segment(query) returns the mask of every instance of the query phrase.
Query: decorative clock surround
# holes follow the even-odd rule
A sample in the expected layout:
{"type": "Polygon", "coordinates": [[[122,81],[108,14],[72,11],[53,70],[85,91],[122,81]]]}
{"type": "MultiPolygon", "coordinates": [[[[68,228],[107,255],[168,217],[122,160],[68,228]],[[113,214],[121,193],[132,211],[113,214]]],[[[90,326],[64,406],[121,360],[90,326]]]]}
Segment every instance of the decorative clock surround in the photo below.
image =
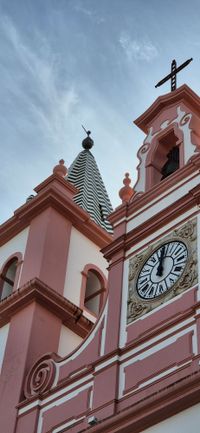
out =
{"type": "Polygon", "coordinates": [[[139,317],[159,306],[165,302],[191,287],[197,283],[197,257],[196,253],[197,249],[196,240],[197,236],[196,231],[196,219],[187,222],[184,226],[177,229],[157,242],[151,245],[141,253],[130,259],[129,264],[129,290],[127,312],[127,323],[130,323],[139,317]],[[180,266],[175,257],[180,257],[180,266]],[[172,273],[176,269],[175,274],[172,273]]]}

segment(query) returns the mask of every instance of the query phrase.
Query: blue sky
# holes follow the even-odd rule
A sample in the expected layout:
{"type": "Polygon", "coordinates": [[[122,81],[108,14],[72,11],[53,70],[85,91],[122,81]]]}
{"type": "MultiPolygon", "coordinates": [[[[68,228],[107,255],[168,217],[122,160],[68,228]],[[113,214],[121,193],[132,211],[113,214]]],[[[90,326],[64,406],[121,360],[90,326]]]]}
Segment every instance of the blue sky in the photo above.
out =
{"type": "Polygon", "coordinates": [[[12,216],[14,210],[24,203],[27,197],[33,192],[33,188],[52,173],[52,169],[59,159],[63,157],[68,167],[81,149],[81,142],[85,136],[80,124],[91,130],[95,144],[93,151],[109,195],[114,207],[120,204],[118,194],[125,172],[129,171],[134,184],[136,179],[137,151],[145,137],[132,122],[161,94],[166,93],[170,90],[170,82],[155,90],[155,84],[170,71],[171,59],[176,58],[178,65],[190,57],[194,58],[193,62],[178,75],[178,85],[186,83],[200,95],[200,0],[184,1],[134,0],[0,0],[0,116],[1,150],[0,190],[1,203],[0,222],[12,216]]]}

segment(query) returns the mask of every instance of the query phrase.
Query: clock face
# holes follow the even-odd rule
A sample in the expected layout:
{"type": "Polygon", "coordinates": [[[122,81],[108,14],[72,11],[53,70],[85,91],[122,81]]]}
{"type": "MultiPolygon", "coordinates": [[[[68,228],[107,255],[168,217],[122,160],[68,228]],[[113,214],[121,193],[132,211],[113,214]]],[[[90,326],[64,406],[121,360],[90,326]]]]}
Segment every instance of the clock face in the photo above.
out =
{"type": "Polygon", "coordinates": [[[180,277],[185,269],[188,259],[188,251],[186,246],[183,242],[179,241],[171,241],[162,245],[156,250],[152,254],[147,260],[140,271],[137,279],[136,288],[139,296],[144,299],[148,300],[156,298],[171,289],[180,277]]]}

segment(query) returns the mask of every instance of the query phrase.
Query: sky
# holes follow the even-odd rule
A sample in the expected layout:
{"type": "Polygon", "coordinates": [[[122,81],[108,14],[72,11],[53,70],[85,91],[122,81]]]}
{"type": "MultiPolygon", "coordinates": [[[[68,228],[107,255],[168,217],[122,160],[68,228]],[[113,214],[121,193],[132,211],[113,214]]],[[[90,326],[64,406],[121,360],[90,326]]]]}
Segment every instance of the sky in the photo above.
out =
{"type": "Polygon", "coordinates": [[[51,174],[59,159],[64,158],[67,168],[82,149],[81,142],[86,137],[81,125],[92,131],[91,136],[95,142],[92,150],[114,208],[120,204],[118,192],[121,187],[125,171],[129,172],[133,186],[137,178],[137,151],[146,137],[132,122],[150,106],[157,97],[170,91],[170,82],[155,90],[155,84],[170,71],[171,61],[175,58],[178,65],[193,56],[194,61],[178,75],[178,86],[186,83],[198,94],[200,94],[200,1],[171,0],[0,0],[0,120],[1,142],[0,196],[1,200],[0,215],[0,223],[10,218],[15,210],[23,204],[36,186],[51,174]]]}

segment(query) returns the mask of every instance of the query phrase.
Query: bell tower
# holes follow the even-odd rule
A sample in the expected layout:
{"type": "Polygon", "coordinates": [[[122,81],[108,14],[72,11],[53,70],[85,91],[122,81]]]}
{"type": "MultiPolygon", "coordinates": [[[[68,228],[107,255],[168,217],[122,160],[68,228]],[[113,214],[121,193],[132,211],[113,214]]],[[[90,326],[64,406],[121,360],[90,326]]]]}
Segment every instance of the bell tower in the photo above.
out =
{"type": "Polygon", "coordinates": [[[138,152],[138,157],[140,161],[138,168],[138,179],[134,189],[138,192],[145,192],[179,169],[183,168],[200,149],[200,140],[199,133],[200,121],[199,98],[186,84],[177,89],[175,92],[159,97],[145,113],[134,121],[135,123],[146,135],[143,145],[138,152]]]}
{"type": "MultiPolygon", "coordinates": [[[[119,191],[123,204],[112,213],[110,220],[113,224],[115,242],[104,249],[105,256],[111,260],[110,283],[110,296],[114,296],[111,289],[117,285],[117,268],[121,262],[123,277],[121,288],[121,305],[119,325],[119,346],[123,353],[119,370],[118,411],[132,407],[132,430],[143,431],[149,426],[148,433],[160,431],[169,423],[171,433],[182,431],[183,425],[180,414],[161,425],[162,420],[200,401],[196,397],[196,387],[200,371],[199,320],[198,316],[200,295],[198,283],[199,279],[199,210],[200,188],[199,184],[200,152],[200,99],[186,84],[176,90],[160,97],[139,117],[135,120],[135,124],[145,133],[145,139],[138,152],[139,164],[137,168],[138,176],[135,186],[131,188],[129,182],[119,191]],[[135,414],[137,406],[144,408],[141,417],[135,414]],[[150,409],[152,416],[147,416],[150,409]],[[162,405],[163,411],[162,416],[160,409],[162,405]]],[[[197,421],[199,405],[193,411],[194,418],[187,412],[188,419],[195,433],[199,430],[194,426],[197,421]]]]}

